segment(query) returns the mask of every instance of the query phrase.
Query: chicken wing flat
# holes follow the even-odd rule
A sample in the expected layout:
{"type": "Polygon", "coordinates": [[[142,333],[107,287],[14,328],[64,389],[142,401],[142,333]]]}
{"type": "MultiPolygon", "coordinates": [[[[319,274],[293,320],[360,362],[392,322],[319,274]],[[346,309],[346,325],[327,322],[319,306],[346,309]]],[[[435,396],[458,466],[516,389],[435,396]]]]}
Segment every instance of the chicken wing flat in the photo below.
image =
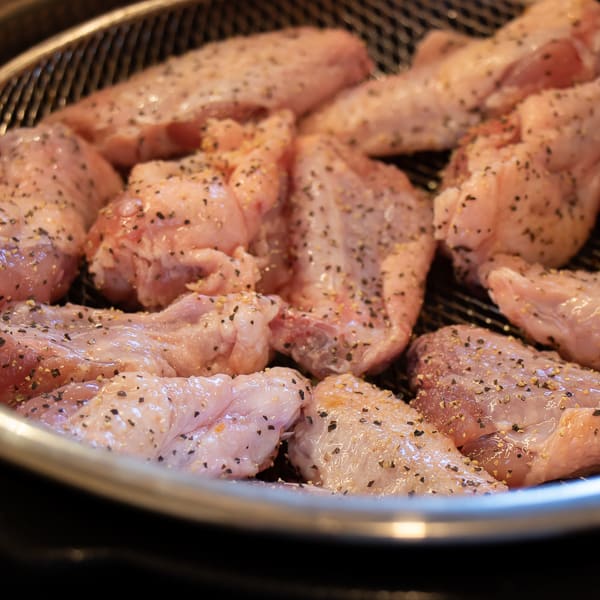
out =
{"type": "Polygon", "coordinates": [[[122,82],[94,93],[76,103],[49,114],[47,121],[63,121],[96,146],[105,157],[116,165],[128,167],[142,161],[170,158],[195,150],[200,144],[203,126],[209,118],[244,120],[252,115],[282,109],[289,109],[298,116],[317,106],[343,88],[359,82],[371,72],[372,64],[364,44],[360,38],[342,29],[322,29],[307,26],[231,38],[208,44],[145,70],[122,82]]]}
{"type": "Polygon", "coordinates": [[[280,444],[299,417],[301,406],[310,399],[311,389],[309,383],[295,370],[280,367],[234,378],[223,374],[206,377],[168,378],[141,372],[127,372],[101,382],[72,383],[53,392],[29,400],[18,407],[18,412],[28,418],[35,419],[58,432],[95,447],[140,458],[208,478],[238,479],[251,477],[271,466],[280,444]]]}
{"type": "Polygon", "coordinates": [[[412,404],[432,425],[450,437],[462,452],[512,488],[530,486],[561,479],[600,472],[600,373],[563,360],[553,351],[540,351],[515,338],[475,326],[452,325],[418,337],[408,349],[409,372],[411,385],[416,394],[412,404]]]}
{"type": "Polygon", "coordinates": [[[498,255],[482,268],[485,272],[483,281],[492,299],[506,318],[525,333],[530,340],[554,348],[563,358],[600,371],[600,274],[583,270],[550,269],[537,264],[530,264],[516,256],[498,255]]]}
{"type": "Polygon", "coordinates": [[[403,172],[396,167],[370,159],[331,136],[314,135],[297,138],[289,204],[289,239],[293,272],[289,283],[279,292],[288,305],[272,323],[274,348],[292,357],[303,367],[319,378],[334,373],[351,372],[356,375],[381,371],[403,351],[422,306],[426,279],[435,251],[432,229],[432,209],[430,199],[413,186],[403,172]]]}
{"type": "Polygon", "coordinates": [[[0,402],[11,404],[52,390],[72,381],[80,382],[100,378],[109,378],[122,371],[138,369],[157,376],[177,376],[249,373],[263,369],[271,358],[269,323],[280,310],[281,304],[277,297],[266,297],[251,292],[212,297],[189,293],[162,311],[151,313],[127,313],[113,309],[96,309],[72,304],[54,306],[22,301],[4,309],[0,317],[0,363],[3,369],[0,384],[0,402]]]}
{"type": "Polygon", "coordinates": [[[463,39],[442,34],[427,40],[413,67],[397,74],[387,74],[342,91],[333,99],[307,116],[301,125],[302,133],[330,133],[374,156],[396,155],[426,150],[444,150],[452,148],[469,129],[483,119],[505,113],[530,94],[547,88],[562,88],[594,78],[600,73],[600,6],[593,0],[542,0],[529,6],[521,16],[509,22],[491,37],[467,42],[463,39]],[[441,42],[452,42],[444,52],[441,42]]]}
{"type": "Polygon", "coordinates": [[[10,301],[32,298],[41,302],[55,301],[63,296],[78,273],[87,232],[103,205],[122,190],[122,179],[97,151],[62,124],[13,129],[0,138],[0,305],[10,301]]]}
{"type": "Polygon", "coordinates": [[[316,386],[288,442],[289,459],[309,482],[338,493],[352,493],[376,495],[459,495],[482,494],[503,491],[506,487],[460,453],[450,438],[425,421],[423,416],[389,391],[380,389],[350,374],[327,377],[316,386]]]}

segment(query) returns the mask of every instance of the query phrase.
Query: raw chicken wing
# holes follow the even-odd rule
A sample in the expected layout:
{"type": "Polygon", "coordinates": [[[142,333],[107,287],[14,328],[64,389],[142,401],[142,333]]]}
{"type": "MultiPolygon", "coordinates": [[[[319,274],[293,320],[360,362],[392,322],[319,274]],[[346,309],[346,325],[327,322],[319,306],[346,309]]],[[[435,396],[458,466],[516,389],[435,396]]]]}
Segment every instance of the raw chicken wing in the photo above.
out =
{"type": "Polygon", "coordinates": [[[398,74],[388,74],[342,91],[332,100],[306,117],[300,128],[303,133],[331,133],[373,155],[393,155],[425,150],[444,150],[452,148],[467,130],[485,118],[505,113],[530,94],[547,88],[562,88],[592,79],[600,73],[600,5],[594,0],[541,0],[528,7],[522,15],[508,23],[491,37],[472,41],[444,53],[439,49],[444,33],[424,42],[425,46],[412,68],[398,74]]]}
{"type": "Polygon", "coordinates": [[[86,234],[101,207],[122,189],[121,178],[96,150],[64,126],[57,124],[13,129],[0,138],[0,305],[12,300],[36,299],[41,302],[58,300],[65,294],[78,273],[86,234]]]}
{"type": "Polygon", "coordinates": [[[215,295],[253,289],[260,276],[261,263],[246,251],[250,243],[260,230],[263,216],[286,195],[290,154],[294,133],[294,118],[290,111],[282,111],[256,123],[240,124],[231,120],[209,122],[204,140],[205,150],[176,161],[153,161],[133,167],[126,191],[103,210],[89,234],[86,249],[90,272],[96,286],[111,302],[124,307],[142,307],[153,310],[163,307],[190,289],[205,294],[215,295]]]}
{"type": "Polygon", "coordinates": [[[416,394],[412,404],[431,424],[450,437],[463,453],[510,487],[530,486],[550,481],[600,472],[600,373],[563,360],[553,351],[541,352],[515,338],[492,332],[484,328],[454,324],[417,338],[409,348],[408,359],[411,385],[416,394]]]}
{"type": "Polygon", "coordinates": [[[308,481],[338,493],[354,493],[380,495],[469,494],[483,494],[504,490],[505,486],[498,482],[460,453],[450,438],[426,423],[419,413],[388,391],[380,389],[349,374],[337,376],[329,376],[317,385],[288,443],[288,453],[290,460],[308,481]]]}
{"type": "Polygon", "coordinates": [[[484,266],[484,283],[493,300],[507,319],[522,330],[531,340],[556,349],[563,358],[600,371],[600,274],[579,270],[564,270],[549,269],[537,264],[529,264],[517,256],[498,255],[484,266]]]}
{"type": "Polygon", "coordinates": [[[8,307],[1,313],[0,338],[0,362],[3,368],[0,383],[0,402],[13,403],[57,388],[69,382],[111,377],[121,371],[140,370],[159,376],[176,376],[249,373],[263,369],[271,358],[269,323],[280,310],[280,299],[248,292],[219,297],[210,297],[189,293],[162,311],[154,313],[126,313],[112,309],[94,309],[78,305],[54,306],[25,302],[8,307]]]}
{"type": "Polygon", "coordinates": [[[271,466],[280,444],[298,418],[302,405],[310,399],[311,389],[307,381],[293,369],[274,368],[250,375],[177,378],[161,377],[142,372],[126,372],[102,382],[74,383],[21,404],[18,409],[19,414],[38,420],[57,431],[96,447],[138,457],[209,478],[248,478],[271,466]]]}
{"type": "Polygon", "coordinates": [[[127,166],[157,158],[170,158],[199,148],[202,129],[209,118],[243,120],[255,114],[287,108],[298,116],[317,106],[345,87],[360,82],[372,71],[372,64],[362,39],[343,29],[322,29],[311,27],[298,27],[246,36],[239,36],[211,43],[146,69],[127,80],[92,94],[74,104],[49,115],[48,120],[65,122],[97,147],[115,165],[127,166]]]}
{"type": "Polygon", "coordinates": [[[305,136],[297,140],[290,201],[289,236],[292,258],[292,278],[280,294],[290,304],[272,323],[274,345],[277,350],[292,357],[303,367],[319,378],[332,373],[351,372],[357,375],[380,371],[402,352],[409,338],[423,301],[425,281],[434,253],[434,242],[431,227],[432,214],[429,199],[412,186],[405,174],[396,167],[371,160],[330,136],[305,136]]]}
{"type": "Polygon", "coordinates": [[[479,283],[478,268],[497,253],[518,254],[529,262],[538,262],[547,267],[560,267],[578,252],[588,238],[595,223],[600,201],[600,112],[597,108],[600,101],[600,78],[565,90],[545,91],[527,98],[509,116],[483,124],[469,135],[455,152],[446,171],[442,190],[434,200],[435,235],[452,259],[457,278],[471,284],[479,283]]]}

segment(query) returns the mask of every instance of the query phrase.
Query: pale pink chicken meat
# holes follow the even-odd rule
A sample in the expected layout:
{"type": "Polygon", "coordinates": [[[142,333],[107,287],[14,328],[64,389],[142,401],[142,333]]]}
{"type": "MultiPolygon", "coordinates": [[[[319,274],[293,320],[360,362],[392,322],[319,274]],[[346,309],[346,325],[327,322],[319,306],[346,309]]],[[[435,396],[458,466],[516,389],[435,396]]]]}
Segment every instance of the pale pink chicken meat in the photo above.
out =
{"type": "Polygon", "coordinates": [[[322,107],[313,111],[301,122],[302,133],[331,133],[375,156],[402,154],[426,150],[444,150],[452,148],[467,130],[485,118],[505,113],[531,93],[550,88],[561,88],[592,79],[600,73],[600,6],[593,0],[542,0],[528,7],[523,14],[504,25],[493,36],[468,42],[457,37],[457,44],[443,52],[443,33],[423,42],[424,48],[413,67],[396,74],[387,74],[342,91],[322,107]]]}
{"type": "Polygon", "coordinates": [[[389,391],[378,388],[350,374],[328,376],[316,386],[288,442],[288,455],[291,462],[310,483],[341,494],[398,495],[421,495],[430,494],[447,495],[486,494],[506,490],[505,486],[461,454],[451,439],[426,422],[419,413],[389,391]]]}
{"type": "Polygon", "coordinates": [[[86,234],[101,207],[122,189],[121,178],[97,151],[62,124],[13,129],[0,138],[0,306],[8,301],[34,298],[39,301],[55,301],[63,296],[78,273],[86,234]]]}
{"type": "Polygon", "coordinates": [[[505,317],[513,324],[521,329],[530,340],[554,348],[563,358],[600,371],[600,274],[583,270],[550,269],[537,264],[530,264],[516,256],[498,255],[481,267],[483,282],[491,297],[505,317]]]}
{"type": "Polygon", "coordinates": [[[190,289],[205,294],[221,294],[253,289],[261,276],[262,261],[246,251],[261,229],[262,219],[287,194],[288,172],[294,131],[294,117],[290,111],[281,111],[256,123],[240,124],[231,120],[211,121],[207,124],[203,150],[182,159],[170,161],[153,161],[135,166],[132,170],[125,192],[104,208],[89,233],[86,250],[89,267],[95,286],[112,302],[120,306],[139,307],[154,310],[165,306],[190,289]]]}
{"type": "Polygon", "coordinates": [[[411,62],[411,68],[420,67],[447,58],[449,54],[460,48],[464,48],[468,44],[479,39],[461,33],[456,31],[444,29],[434,29],[425,33],[416,45],[414,53],[411,62]]]}
{"type": "Polygon", "coordinates": [[[310,398],[311,390],[309,383],[294,369],[272,368],[265,371],[233,378],[223,374],[206,377],[170,378],[139,372],[126,372],[107,380],[71,384],[23,403],[17,409],[22,416],[37,420],[58,432],[93,446],[159,463],[167,467],[184,470],[207,478],[248,478],[271,466],[280,445],[299,416],[301,408],[310,398]]]}
{"type": "Polygon", "coordinates": [[[487,122],[474,130],[455,151],[445,173],[442,190],[434,199],[434,215],[435,235],[445,252],[451,257],[457,278],[469,284],[479,284],[478,268],[495,254],[504,253],[519,255],[529,262],[537,262],[548,267],[560,267],[578,252],[588,238],[596,221],[600,199],[600,113],[597,109],[600,98],[600,78],[565,90],[545,91],[527,98],[509,115],[504,118],[487,122]]]}
{"type": "Polygon", "coordinates": [[[553,351],[539,351],[515,338],[473,326],[455,324],[421,336],[412,343],[408,351],[408,371],[415,396],[411,403],[431,424],[450,437],[463,453],[511,488],[531,486],[547,482],[600,472],[600,373],[563,360],[553,351]]]}
{"type": "Polygon", "coordinates": [[[402,352],[409,338],[423,302],[425,282],[435,249],[431,226],[432,212],[429,198],[412,186],[405,174],[394,166],[371,160],[332,137],[316,135],[297,138],[289,204],[288,224],[292,277],[279,294],[289,304],[271,324],[274,347],[317,377],[333,373],[351,372],[357,375],[381,371],[402,352]]]}
{"type": "Polygon", "coordinates": [[[97,309],[71,304],[55,306],[24,302],[7,307],[0,314],[0,363],[3,369],[0,384],[0,403],[12,404],[57,388],[69,382],[108,378],[122,371],[140,370],[159,376],[177,376],[251,373],[265,368],[272,356],[269,323],[280,310],[281,304],[278,298],[249,293],[212,297],[189,293],[162,311],[153,313],[126,313],[113,309],[97,309]]]}
{"type": "Polygon", "coordinates": [[[322,29],[306,26],[250,35],[234,37],[211,43],[146,69],[127,80],[97,92],[48,116],[47,120],[65,122],[90,141],[114,164],[128,166],[147,160],[177,156],[195,149],[200,145],[203,126],[209,118],[230,118],[242,120],[261,112],[290,109],[297,117],[317,106],[345,87],[360,82],[371,72],[373,67],[365,45],[359,37],[343,29],[322,29]]]}

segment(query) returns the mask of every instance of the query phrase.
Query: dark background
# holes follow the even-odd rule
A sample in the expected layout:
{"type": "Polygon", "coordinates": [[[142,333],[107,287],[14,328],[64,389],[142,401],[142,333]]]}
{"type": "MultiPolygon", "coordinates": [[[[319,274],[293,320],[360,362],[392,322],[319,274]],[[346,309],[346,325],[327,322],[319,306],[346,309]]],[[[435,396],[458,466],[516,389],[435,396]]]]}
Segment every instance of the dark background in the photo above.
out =
{"type": "MultiPolygon", "coordinates": [[[[414,546],[399,546],[317,543],[307,538],[263,535],[221,529],[174,519],[95,497],[0,461],[0,577],[4,595],[13,584],[19,593],[100,593],[123,594],[128,589],[137,596],[149,592],[179,594],[186,592],[205,598],[309,598],[433,600],[459,598],[577,598],[598,597],[595,550],[600,538],[597,531],[525,542],[414,546]]],[[[4,62],[54,33],[129,2],[116,0],[90,1],[38,0],[0,1],[0,62],[4,62]]]]}

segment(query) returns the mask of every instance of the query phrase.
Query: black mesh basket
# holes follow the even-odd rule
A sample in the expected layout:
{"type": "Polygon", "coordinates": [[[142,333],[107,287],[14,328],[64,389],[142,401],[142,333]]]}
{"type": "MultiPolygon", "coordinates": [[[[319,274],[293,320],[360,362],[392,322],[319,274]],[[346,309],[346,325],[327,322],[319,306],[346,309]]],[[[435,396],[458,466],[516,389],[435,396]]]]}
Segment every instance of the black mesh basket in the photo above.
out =
{"type": "MultiPolygon", "coordinates": [[[[118,6],[117,11],[20,55],[0,70],[0,134],[13,127],[34,125],[45,115],[94,91],[122,80],[143,68],[211,41],[238,34],[247,34],[303,24],[344,27],[364,38],[380,73],[393,73],[405,67],[421,37],[432,28],[449,28],[472,35],[488,35],[523,10],[523,3],[503,0],[209,0],[161,2],[157,0],[131,5],[121,1],[73,2],[58,0],[43,2],[34,0],[22,4],[39,5],[39,11],[30,10],[30,24],[17,31],[11,18],[1,21],[0,29],[5,57],[25,50],[23,45],[81,20],[83,12],[89,17],[118,6]]],[[[415,335],[453,323],[472,323],[498,331],[520,335],[503,317],[484,292],[479,293],[457,285],[448,262],[441,257],[436,259],[429,275],[424,306],[414,330],[415,335]]],[[[502,510],[490,506],[488,512],[422,513],[421,517],[428,522],[438,520],[443,526],[436,535],[461,537],[458,523],[475,521],[474,537],[501,533],[500,517],[507,517],[510,506],[517,506],[519,495],[505,500],[502,510]],[[496,521],[482,521],[489,513],[496,521]]],[[[430,194],[435,193],[441,171],[448,158],[448,153],[424,153],[387,159],[403,169],[415,184],[430,194]]],[[[596,270],[600,265],[600,235],[596,228],[587,244],[568,266],[596,270]]],[[[375,381],[405,398],[409,396],[402,357],[375,381]]],[[[65,299],[100,307],[104,301],[91,286],[84,269],[65,299]]],[[[360,512],[337,516],[348,524],[391,520],[410,521],[414,513],[397,513],[395,508],[389,512],[360,512]]],[[[515,513],[509,533],[531,524],[531,513],[515,513]]],[[[156,489],[157,501],[144,497],[139,503],[156,505],[166,492],[164,487],[156,489]]],[[[541,512],[537,528],[558,528],[560,523],[547,521],[541,512]]],[[[171,512],[193,516],[194,508],[176,506],[171,512]]],[[[277,476],[286,465],[279,464],[268,476],[277,476]]],[[[559,502],[556,508],[563,517],[567,507],[559,502]]],[[[384,536],[373,529],[366,537],[384,536]]],[[[585,517],[583,513],[577,524],[581,526],[585,517]]],[[[126,495],[112,489],[114,496],[126,495]]]]}

